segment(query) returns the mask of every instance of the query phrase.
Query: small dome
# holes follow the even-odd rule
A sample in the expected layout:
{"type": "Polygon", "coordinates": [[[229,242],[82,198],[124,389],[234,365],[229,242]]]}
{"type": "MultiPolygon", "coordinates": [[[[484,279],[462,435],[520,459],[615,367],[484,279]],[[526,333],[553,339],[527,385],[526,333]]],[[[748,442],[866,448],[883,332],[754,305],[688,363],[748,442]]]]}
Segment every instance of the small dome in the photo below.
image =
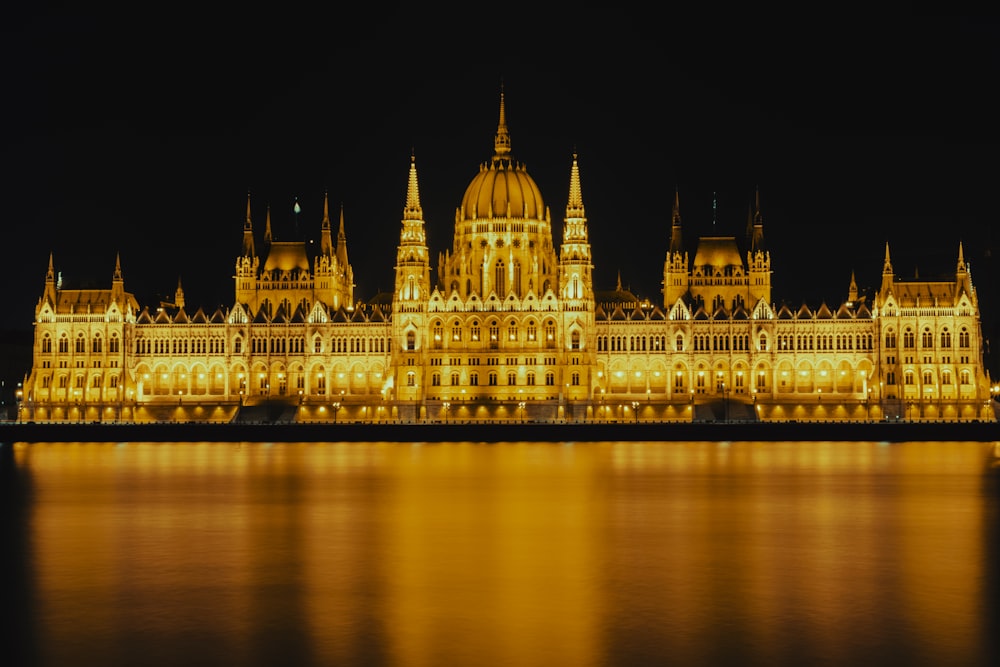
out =
{"type": "Polygon", "coordinates": [[[304,244],[300,242],[272,242],[263,269],[264,273],[276,270],[284,272],[290,272],[296,270],[309,271],[309,263],[304,244]]]}
{"type": "Polygon", "coordinates": [[[461,205],[460,219],[487,219],[497,217],[509,217],[529,219],[543,219],[545,215],[545,208],[539,188],[523,165],[515,165],[512,161],[503,159],[494,159],[492,163],[483,165],[466,190],[461,205]]]}

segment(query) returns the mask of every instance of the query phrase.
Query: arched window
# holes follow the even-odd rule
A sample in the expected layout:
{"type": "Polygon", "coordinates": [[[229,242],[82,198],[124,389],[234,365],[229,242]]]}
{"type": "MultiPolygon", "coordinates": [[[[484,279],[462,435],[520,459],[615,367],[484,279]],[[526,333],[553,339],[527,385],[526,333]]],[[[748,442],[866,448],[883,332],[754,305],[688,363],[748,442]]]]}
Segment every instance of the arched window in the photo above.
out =
{"type": "Polygon", "coordinates": [[[951,348],[952,344],[951,336],[951,332],[946,328],[944,328],[941,333],[940,338],[940,344],[941,348],[951,348]]]}
{"type": "Polygon", "coordinates": [[[571,335],[571,349],[576,350],[580,350],[580,333],[577,331],[573,331],[571,335]]]}
{"type": "Polygon", "coordinates": [[[406,335],[406,350],[412,351],[416,349],[415,340],[416,342],[416,335],[414,331],[409,331],[406,335]]]}
{"type": "Polygon", "coordinates": [[[933,348],[933,335],[929,328],[925,328],[922,333],[922,340],[921,344],[923,348],[933,348]]]}
{"type": "Polygon", "coordinates": [[[959,348],[970,348],[970,338],[969,331],[963,327],[960,332],[959,337],[959,348]]]}
{"type": "Polygon", "coordinates": [[[504,263],[501,259],[496,261],[494,273],[494,288],[498,296],[503,297],[506,292],[506,275],[504,263]]]}
{"type": "Polygon", "coordinates": [[[443,344],[443,325],[439,320],[435,320],[432,325],[432,346],[435,348],[440,348],[443,344]]]}
{"type": "Polygon", "coordinates": [[[41,344],[41,349],[42,353],[52,353],[52,341],[48,333],[46,333],[43,338],[41,344]]]}

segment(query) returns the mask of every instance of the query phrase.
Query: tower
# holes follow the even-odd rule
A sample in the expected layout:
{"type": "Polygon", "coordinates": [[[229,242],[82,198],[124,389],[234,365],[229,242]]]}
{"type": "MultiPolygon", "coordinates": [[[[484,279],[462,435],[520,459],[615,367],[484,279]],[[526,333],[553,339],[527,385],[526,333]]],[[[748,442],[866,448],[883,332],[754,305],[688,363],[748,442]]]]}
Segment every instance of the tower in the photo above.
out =
{"type": "Polygon", "coordinates": [[[393,300],[392,334],[394,358],[396,398],[400,400],[418,400],[422,395],[422,382],[417,374],[427,326],[427,301],[430,295],[430,270],[423,212],[420,202],[415,157],[412,153],[395,268],[395,286],[393,300]]]}

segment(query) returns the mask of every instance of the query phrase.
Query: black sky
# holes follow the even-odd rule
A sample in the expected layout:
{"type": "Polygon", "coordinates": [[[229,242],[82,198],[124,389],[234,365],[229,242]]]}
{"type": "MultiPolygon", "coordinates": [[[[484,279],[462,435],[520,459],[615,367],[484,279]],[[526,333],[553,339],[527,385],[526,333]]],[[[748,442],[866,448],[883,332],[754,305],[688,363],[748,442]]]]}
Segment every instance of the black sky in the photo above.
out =
{"type": "Polygon", "coordinates": [[[231,306],[233,272],[249,190],[258,232],[269,204],[276,237],[317,238],[324,191],[335,213],[344,205],[349,252],[362,299],[390,287],[411,151],[415,153],[432,257],[450,247],[454,213],[469,182],[491,153],[502,80],[514,155],[537,181],[560,232],[572,155],[578,152],[598,287],[613,287],[618,274],[636,293],[657,298],[675,186],[679,190],[687,240],[711,233],[742,236],[752,195],[759,188],[772,259],[775,301],[816,304],[843,300],[852,270],[863,288],[877,285],[887,241],[898,273],[932,276],[953,271],[960,241],[985,307],[988,336],[999,316],[992,256],[998,175],[995,89],[1000,71],[1000,31],[995,21],[902,13],[879,16],[848,11],[824,16],[695,16],[635,13],[626,6],[587,9],[574,5],[545,19],[525,6],[435,15],[380,6],[378,16],[278,12],[207,15],[202,12],[101,16],[76,8],[30,10],[0,27],[6,124],[0,197],[7,221],[0,255],[10,279],[4,329],[28,329],[51,251],[66,286],[109,286],[116,253],[120,253],[127,289],[150,306],[182,280],[189,305],[231,306]],[[291,208],[297,196],[302,207],[297,230],[291,208]]]}

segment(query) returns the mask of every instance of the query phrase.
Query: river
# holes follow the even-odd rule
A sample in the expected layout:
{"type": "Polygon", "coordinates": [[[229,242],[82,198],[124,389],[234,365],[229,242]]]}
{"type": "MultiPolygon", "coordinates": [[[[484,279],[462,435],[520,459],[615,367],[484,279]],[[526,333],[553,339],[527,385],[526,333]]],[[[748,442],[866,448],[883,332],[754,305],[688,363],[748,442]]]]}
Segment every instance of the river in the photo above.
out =
{"type": "Polygon", "coordinates": [[[69,443],[2,444],[4,641],[0,661],[11,667],[229,665],[541,666],[722,665],[1000,665],[1000,471],[993,442],[916,442],[268,443],[69,443]]]}

